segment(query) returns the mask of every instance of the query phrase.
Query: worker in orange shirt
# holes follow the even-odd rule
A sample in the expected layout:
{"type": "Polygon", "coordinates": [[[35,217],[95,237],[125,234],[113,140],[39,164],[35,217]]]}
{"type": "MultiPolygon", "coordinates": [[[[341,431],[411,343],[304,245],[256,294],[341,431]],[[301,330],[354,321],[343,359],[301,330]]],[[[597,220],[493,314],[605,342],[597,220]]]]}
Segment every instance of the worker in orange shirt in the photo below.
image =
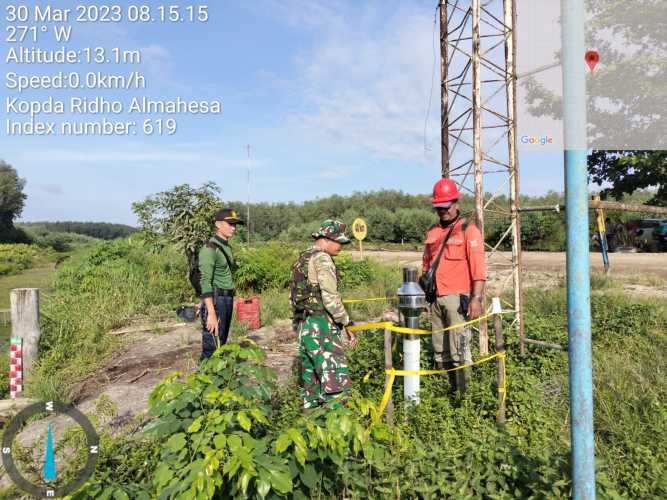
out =
{"type": "MultiPolygon", "coordinates": [[[[436,369],[450,369],[472,362],[471,347],[471,332],[469,327],[463,327],[438,333],[434,333],[451,325],[478,318],[482,313],[482,298],[486,277],[486,269],[483,238],[479,229],[473,224],[469,224],[460,214],[458,201],[461,196],[455,183],[449,179],[441,179],[434,186],[431,203],[439,218],[439,222],[427,230],[422,269],[425,273],[431,266],[436,264],[438,254],[443,250],[435,272],[437,292],[437,299],[431,305],[432,331],[432,341],[436,369]]],[[[462,394],[466,390],[470,380],[470,368],[449,373],[449,379],[453,392],[457,390],[462,394]]]]}

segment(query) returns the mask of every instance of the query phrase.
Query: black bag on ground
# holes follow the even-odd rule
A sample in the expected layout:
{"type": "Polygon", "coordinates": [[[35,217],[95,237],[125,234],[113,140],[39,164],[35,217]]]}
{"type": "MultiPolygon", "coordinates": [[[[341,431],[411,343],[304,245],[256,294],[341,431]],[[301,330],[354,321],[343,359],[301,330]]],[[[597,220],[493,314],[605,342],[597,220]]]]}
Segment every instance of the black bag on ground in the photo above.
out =
{"type": "Polygon", "coordinates": [[[425,299],[429,304],[433,304],[437,299],[437,292],[436,273],[446,244],[449,239],[458,220],[458,218],[451,222],[451,226],[444,240],[437,256],[427,271],[420,276],[419,283],[425,294],[425,299]]]}
{"type": "Polygon", "coordinates": [[[196,310],[194,306],[181,306],[176,309],[176,315],[184,321],[189,322],[194,322],[196,318],[196,310]]]}

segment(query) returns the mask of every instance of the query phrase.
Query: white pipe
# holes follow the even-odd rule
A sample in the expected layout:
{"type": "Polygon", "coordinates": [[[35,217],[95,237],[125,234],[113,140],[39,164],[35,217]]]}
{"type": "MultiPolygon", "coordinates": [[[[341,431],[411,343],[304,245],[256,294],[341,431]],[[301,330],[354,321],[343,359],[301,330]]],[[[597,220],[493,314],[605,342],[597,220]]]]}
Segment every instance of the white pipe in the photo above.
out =
{"type": "MultiPolygon", "coordinates": [[[[404,335],[403,340],[404,370],[417,371],[420,369],[420,340],[418,335],[404,335]]],[[[404,398],[406,402],[410,402],[419,403],[420,375],[408,375],[404,377],[404,398]]]]}

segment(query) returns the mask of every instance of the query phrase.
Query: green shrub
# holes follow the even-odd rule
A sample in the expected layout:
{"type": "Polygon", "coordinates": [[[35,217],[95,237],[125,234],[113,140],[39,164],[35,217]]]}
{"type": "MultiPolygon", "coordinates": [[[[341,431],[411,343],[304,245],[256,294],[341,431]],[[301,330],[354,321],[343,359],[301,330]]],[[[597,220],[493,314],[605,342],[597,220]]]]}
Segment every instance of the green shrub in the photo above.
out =
{"type": "MultiPolygon", "coordinates": [[[[238,289],[259,292],[271,289],[288,289],[292,266],[300,254],[307,246],[299,247],[274,241],[249,249],[245,246],[235,245],[234,250],[236,259],[239,267],[235,275],[236,284],[238,289]]],[[[394,270],[371,259],[353,260],[351,254],[344,252],[333,258],[340,277],[340,287],[342,291],[372,287],[378,290],[395,292],[396,288],[400,285],[400,276],[394,270]]]]}
{"type": "Polygon", "coordinates": [[[47,262],[53,259],[54,255],[52,251],[46,250],[34,245],[20,244],[0,244],[0,276],[14,274],[47,262]]]}
{"type": "Polygon", "coordinates": [[[236,285],[241,290],[261,291],[274,288],[286,288],[289,283],[291,268],[299,253],[297,248],[273,241],[255,248],[249,248],[238,245],[234,248],[236,261],[239,267],[235,275],[236,285]]]}
{"type": "Polygon", "coordinates": [[[170,312],[189,298],[191,291],[187,277],[186,263],[183,257],[167,249],[159,254],[149,253],[142,243],[130,244],[126,239],[101,243],[66,262],[57,269],[52,292],[44,301],[41,309],[42,323],[41,351],[36,380],[31,386],[34,395],[47,399],[57,396],[61,400],[68,400],[70,386],[82,376],[95,369],[97,365],[110,351],[117,341],[105,334],[110,330],[125,326],[133,316],[170,312]]]}
{"type": "MultiPolygon", "coordinates": [[[[96,498],[247,498],[563,498],[571,496],[568,378],[567,352],[528,347],[526,357],[518,357],[518,341],[506,317],[508,395],[506,427],[498,429],[494,419],[497,406],[496,366],[493,362],[474,368],[472,385],[465,397],[450,396],[447,376],[422,376],[419,407],[404,405],[402,377],[394,385],[395,427],[390,430],[372,418],[384,389],[383,335],[380,331],[363,333],[348,358],[355,393],[345,409],[301,415],[294,379],[276,389],[272,372],[261,366],[265,354],[254,345],[227,345],[187,379],[171,376],[155,388],[150,403],[154,420],[151,440],[140,440],[133,455],[130,441],[113,441],[108,449],[130,454],[128,461],[106,455],[95,478],[81,494],[96,498]]],[[[667,430],[667,382],[667,308],[662,302],[595,293],[592,297],[597,487],[600,498],[658,498],[666,496],[667,430]]],[[[116,242],[94,247],[59,270],[55,293],[46,300],[44,339],[46,352],[39,368],[44,397],[67,394],[61,380],[75,380],[112,347],[103,332],[127,321],[134,313],[165,310],[189,295],[184,258],[173,251],[150,255],[142,245],[116,242]]],[[[287,292],[278,286],[299,250],[271,244],[247,251],[246,276],[267,297],[263,320],[285,315],[287,292]],[[268,267],[277,267],[282,251],[283,270],[272,275],[268,267]]],[[[400,270],[341,254],[337,259],[346,298],[392,296],[400,282],[400,270]]],[[[525,298],[526,335],[567,345],[565,290],[527,291],[525,298]]],[[[378,315],[387,303],[373,302],[350,306],[355,318],[363,321],[378,315]]],[[[422,337],[422,367],[433,364],[430,337],[422,337]]],[[[393,349],[393,366],[402,367],[400,336],[393,349]]]]}
{"type": "Polygon", "coordinates": [[[530,212],[522,217],[521,226],[521,237],[522,247],[527,250],[556,251],[563,251],[565,247],[565,226],[562,214],[549,212],[530,212]]]}
{"type": "MultiPolygon", "coordinates": [[[[145,430],[155,436],[160,444],[159,463],[154,471],[152,483],[139,490],[135,481],[123,488],[126,495],[131,487],[133,495],[149,498],[300,498],[329,497],[333,491],[345,495],[363,492],[374,497],[373,480],[380,476],[380,465],[389,459],[389,446],[395,438],[385,425],[379,422],[369,402],[361,400],[350,403],[349,407],[314,413],[287,424],[287,428],[274,427],[271,422],[276,412],[271,404],[274,388],[274,376],[270,369],[260,366],[265,354],[257,347],[251,344],[244,347],[237,345],[226,345],[201,367],[200,372],[189,376],[182,382],[174,373],[155,388],[150,398],[151,412],[157,419],[145,430]]],[[[104,475],[87,486],[79,497],[101,498],[120,489],[109,475],[104,475]]]]}

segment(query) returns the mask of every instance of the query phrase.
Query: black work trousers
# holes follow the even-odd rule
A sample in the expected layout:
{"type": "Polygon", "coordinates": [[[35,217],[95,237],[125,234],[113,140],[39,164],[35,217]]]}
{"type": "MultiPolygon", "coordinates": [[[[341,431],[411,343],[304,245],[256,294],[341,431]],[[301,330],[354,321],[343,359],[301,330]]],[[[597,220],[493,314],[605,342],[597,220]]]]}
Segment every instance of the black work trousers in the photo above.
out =
{"type": "MultiPolygon", "coordinates": [[[[227,343],[229,332],[233,311],[233,306],[234,300],[233,295],[226,295],[222,296],[215,296],[213,300],[218,322],[218,329],[219,333],[218,337],[220,346],[227,343]]],[[[202,302],[201,310],[202,330],[202,351],[200,360],[209,358],[216,351],[216,340],[213,333],[209,332],[206,327],[208,312],[204,303],[202,302]]]]}

